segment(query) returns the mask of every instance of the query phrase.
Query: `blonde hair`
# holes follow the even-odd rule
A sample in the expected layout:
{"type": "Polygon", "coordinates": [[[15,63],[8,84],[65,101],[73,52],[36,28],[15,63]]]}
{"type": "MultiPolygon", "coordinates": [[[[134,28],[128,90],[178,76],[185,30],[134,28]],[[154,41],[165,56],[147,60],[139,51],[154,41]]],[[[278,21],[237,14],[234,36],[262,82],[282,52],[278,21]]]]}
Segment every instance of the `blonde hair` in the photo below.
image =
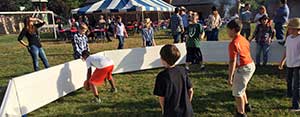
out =
{"type": "Polygon", "coordinates": [[[259,8],[259,10],[263,10],[263,14],[266,14],[267,13],[266,8],[264,5],[261,5],[259,8]]]}

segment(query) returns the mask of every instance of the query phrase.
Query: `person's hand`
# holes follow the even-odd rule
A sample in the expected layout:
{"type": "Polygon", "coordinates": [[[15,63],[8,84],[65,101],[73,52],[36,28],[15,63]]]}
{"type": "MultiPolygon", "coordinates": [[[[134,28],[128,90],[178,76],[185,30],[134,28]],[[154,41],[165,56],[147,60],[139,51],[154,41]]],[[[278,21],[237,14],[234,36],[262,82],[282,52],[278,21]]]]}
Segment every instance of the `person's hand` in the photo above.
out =
{"type": "Polygon", "coordinates": [[[30,47],[31,46],[26,45],[25,47],[26,47],[29,52],[31,50],[30,47]]]}
{"type": "Polygon", "coordinates": [[[117,39],[116,33],[115,35],[114,33],[114,38],[117,39]]]}
{"type": "Polygon", "coordinates": [[[126,32],[125,37],[126,38],[128,38],[128,34],[126,32]]]}
{"type": "Polygon", "coordinates": [[[233,86],[232,85],[233,82],[231,78],[228,78],[227,82],[229,86],[233,86]]]}
{"type": "Polygon", "coordinates": [[[284,64],[280,63],[280,65],[278,67],[279,70],[283,70],[284,66],[284,64]]]}
{"type": "Polygon", "coordinates": [[[272,42],[272,40],[270,38],[268,41],[269,46],[272,42]]]}

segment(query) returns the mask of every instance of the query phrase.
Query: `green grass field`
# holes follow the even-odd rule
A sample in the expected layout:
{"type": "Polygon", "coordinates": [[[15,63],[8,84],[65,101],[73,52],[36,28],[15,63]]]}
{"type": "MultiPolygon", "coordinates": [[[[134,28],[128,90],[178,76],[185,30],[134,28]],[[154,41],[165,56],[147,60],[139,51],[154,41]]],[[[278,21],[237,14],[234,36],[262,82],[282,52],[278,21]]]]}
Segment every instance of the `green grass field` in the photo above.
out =
{"type": "MultiPolygon", "coordinates": [[[[100,95],[103,101],[101,105],[91,103],[92,93],[86,91],[81,89],[43,107],[33,112],[28,114],[28,116],[105,116],[133,116],[142,117],[147,116],[151,117],[156,116],[160,116],[160,110],[158,100],[159,99],[152,94],[156,74],[163,69],[155,69],[122,74],[118,74],[114,75],[118,89],[118,93],[112,95],[109,91],[109,84],[99,87],[100,95]]],[[[213,64],[207,64],[206,70],[201,72],[193,72],[189,74],[193,84],[195,93],[192,104],[196,116],[232,116],[234,113],[234,99],[231,95],[230,89],[226,83],[227,73],[227,64],[215,63],[213,64]]],[[[300,113],[291,112],[287,109],[291,106],[290,99],[285,97],[286,84],[284,79],[278,78],[277,66],[268,66],[263,68],[258,68],[248,86],[248,92],[249,100],[255,110],[247,115],[250,116],[299,116],[300,113]]],[[[11,78],[33,72],[31,57],[29,55],[26,49],[19,44],[16,39],[17,35],[0,36],[0,67],[0,95],[3,97],[8,81],[11,78]]],[[[52,66],[64,63],[68,61],[73,60],[71,43],[56,41],[43,41],[43,45],[49,61],[52,66]]],[[[117,39],[109,43],[90,43],[91,52],[94,53],[106,50],[111,50],[117,48],[117,39]]],[[[125,48],[141,47],[141,39],[137,37],[126,39],[125,48]]],[[[156,40],[157,44],[160,45],[173,42],[165,36],[159,36],[156,40]]],[[[220,33],[222,35],[226,34],[223,29],[220,33]]],[[[225,36],[220,38],[224,40],[225,36]]]]}

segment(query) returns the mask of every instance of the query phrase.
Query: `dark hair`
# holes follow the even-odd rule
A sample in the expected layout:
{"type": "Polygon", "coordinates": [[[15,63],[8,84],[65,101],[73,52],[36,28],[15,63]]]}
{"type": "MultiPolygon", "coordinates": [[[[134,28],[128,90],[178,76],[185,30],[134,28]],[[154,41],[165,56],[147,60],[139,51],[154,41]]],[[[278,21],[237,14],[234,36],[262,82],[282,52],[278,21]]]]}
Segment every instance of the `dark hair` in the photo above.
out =
{"type": "Polygon", "coordinates": [[[280,0],[281,4],[287,4],[287,0],[280,0]]]}
{"type": "Polygon", "coordinates": [[[213,11],[217,11],[217,7],[215,6],[214,6],[210,9],[213,11]]]}
{"type": "Polygon", "coordinates": [[[118,20],[123,18],[121,16],[117,16],[116,20],[117,19],[118,20]]]}
{"type": "Polygon", "coordinates": [[[242,26],[242,22],[238,19],[237,18],[232,20],[227,24],[227,28],[232,29],[236,30],[235,31],[235,32],[239,32],[241,30],[242,26]]]}
{"type": "Polygon", "coordinates": [[[250,4],[248,3],[246,3],[245,6],[250,6],[250,4]]]}
{"type": "Polygon", "coordinates": [[[83,51],[81,56],[87,56],[87,58],[90,54],[91,53],[87,50],[85,50],[83,51]]]}
{"type": "Polygon", "coordinates": [[[260,18],[259,19],[260,22],[265,19],[269,19],[269,17],[265,15],[264,15],[260,18]]]}
{"type": "Polygon", "coordinates": [[[161,59],[162,59],[168,63],[166,64],[173,65],[174,65],[178,59],[179,59],[181,55],[180,56],[180,52],[176,46],[172,44],[168,44],[164,46],[163,46],[160,51],[160,53],[161,59]]]}
{"type": "Polygon", "coordinates": [[[26,17],[25,17],[23,21],[24,25],[24,29],[25,29],[31,34],[35,33],[37,30],[38,29],[34,26],[29,24],[31,22],[30,19],[32,17],[28,16],[26,17]]]}
{"type": "Polygon", "coordinates": [[[179,13],[180,8],[176,7],[174,12],[177,13],[179,13]]]}

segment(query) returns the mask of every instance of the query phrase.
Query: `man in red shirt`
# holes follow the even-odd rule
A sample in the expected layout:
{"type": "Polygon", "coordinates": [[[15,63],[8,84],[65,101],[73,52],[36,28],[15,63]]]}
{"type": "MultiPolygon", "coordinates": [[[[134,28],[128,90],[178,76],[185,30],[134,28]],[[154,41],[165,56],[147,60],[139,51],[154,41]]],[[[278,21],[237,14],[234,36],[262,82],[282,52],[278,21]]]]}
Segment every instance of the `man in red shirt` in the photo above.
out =
{"type": "Polygon", "coordinates": [[[228,83],[232,88],[232,95],[235,97],[237,110],[236,116],[239,117],[243,117],[247,116],[246,113],[251,111],[249,103],[247,98],[246,91],[247,85],[251,78],[255,70],[255,65],[251,57],[250,48],[250,44],[247,39],[240,35],[241,27],[242,29],[242,24],[240,20],[238,19],[234,19],[227,24],[227,30],[228,34],[232,39],[232,41],[230,42],[228,50],[229,50],[229,70],[228,83]]]}

